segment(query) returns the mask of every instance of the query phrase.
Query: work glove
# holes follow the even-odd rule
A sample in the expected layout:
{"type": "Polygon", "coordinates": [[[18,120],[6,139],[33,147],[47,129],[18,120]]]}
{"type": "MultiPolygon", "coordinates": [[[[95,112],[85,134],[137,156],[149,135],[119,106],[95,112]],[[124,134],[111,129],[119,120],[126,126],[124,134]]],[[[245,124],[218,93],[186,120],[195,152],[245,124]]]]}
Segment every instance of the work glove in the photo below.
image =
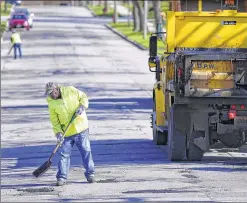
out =
{"type": "Polygon", "coordinates": [[[82,104],[81,107],[80,105],[76,111],[76,115],[81,115],[85,110],[85,108],[82,104]]]}
{"type": "Polygon", "coordinates": [[[61,145],[62,144],[64,140],[63,136],[64,135],[60,132],[56,134],[57,139],[57,143],[61,145]]]}

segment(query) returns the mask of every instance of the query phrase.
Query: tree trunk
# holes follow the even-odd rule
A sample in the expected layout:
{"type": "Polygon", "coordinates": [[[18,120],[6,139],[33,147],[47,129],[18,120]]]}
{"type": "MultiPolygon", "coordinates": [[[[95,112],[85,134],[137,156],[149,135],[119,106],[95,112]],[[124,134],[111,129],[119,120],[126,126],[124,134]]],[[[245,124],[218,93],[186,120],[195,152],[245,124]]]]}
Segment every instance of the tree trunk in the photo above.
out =
{"type": "Polygon", "coordinates": [[[153,9],[154,13],[155,21],[156,32],[160,32],[161,31],[162,23],[162,18],[160,8],[161,8],[160,5],[160,0],[155,0],[157,1],[152,1],[153,5],[153,9]]]}
{"type": "Polygon", "coordinates": [[[4,8],[4,12],[7,12],[7,0],[5,0],[4,8]]]}
{"type": "Polygon", "coordinates": [[[244,1],[245,12],[247,12],[247,0],[244,1]]]}
{"type": "Polygon", "coordinates": [[[144,10],[143,6],[140,1],[136,1],[137,7],[138,9],[138,13],[140,21],[140,31],[143,32],[144,30],[144,10]]]}
{"type": "Polygon", "coordinates": [[[138,9],[136,3],[136,2],[137,1],[133,0],[133,11],[134,25],[133,31],[137,32],[140,31],[140,21],[138,13],[138,9]]]}
{"type": "Polygon", "coordinates": [[[117,5],[117,1],[114,1],[114,11],[113,18],[113,22],[116,23],[118,22],[118,16],[117,5]]]}
{"type": "Polygon", "coordinates": [[[107,0],[105,0],[104,3],[104,14],[108,12],[108,4],[107,0]]]}
{"type": "Polygon", "coordinates": [[[181,11],[181,4],[180,0],[173,0],[170,5],[171,7],[171,11],[181,11]]]}
{"type": "Polygon", "coordinates": [[[131,2],[132,1],[128,0],[128,27],[132,26],[130,25],[131,17],[131,12],[130,14],[131,10],[130,7],[131,9],[131,2]]]}

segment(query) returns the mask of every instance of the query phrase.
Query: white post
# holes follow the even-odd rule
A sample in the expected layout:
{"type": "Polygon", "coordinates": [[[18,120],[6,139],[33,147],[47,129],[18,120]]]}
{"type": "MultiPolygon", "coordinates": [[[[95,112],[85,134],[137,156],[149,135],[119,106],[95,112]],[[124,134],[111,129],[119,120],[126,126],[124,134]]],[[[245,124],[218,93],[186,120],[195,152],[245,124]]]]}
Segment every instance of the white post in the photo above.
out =
{"type": "Polygon", "coordinates": [[[144,34],[143,32],[144,36],[143,36],[145,40],[147,36],[147,19],[148,15],[147,17],[148,11],[148,1],[146,0],[144,0],[144,34]]]}

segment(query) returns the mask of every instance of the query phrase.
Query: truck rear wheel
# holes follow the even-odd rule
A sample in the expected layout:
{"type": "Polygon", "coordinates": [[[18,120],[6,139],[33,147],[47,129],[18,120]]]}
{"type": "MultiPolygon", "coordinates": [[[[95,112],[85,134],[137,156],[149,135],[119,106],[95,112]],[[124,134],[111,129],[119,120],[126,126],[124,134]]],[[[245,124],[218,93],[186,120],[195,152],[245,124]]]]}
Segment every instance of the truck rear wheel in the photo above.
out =
{"type": "Polygon", "coordinates": [[[161,131],[156,131],[156,133],[153,137],[153,140],[156,145],[166,145],[167,143],[167,139],[164,133],[160,132],[161,131]]]}
{"type": "Polygon", "coordinates": [[[174,116],[176,116],[176,114],[174,112],[174,108],[170,108],[170,117],[168,127],[168,159],[172,161],[181,161],[185,159],[186,153],[186,133],[181,131],[181,130],[176,129],[174,120],[175,122],[174,116]]]}
{"type": "Polygon", "coordinates": [[[240,131],[235,130],[231,133],[227,133],[224,135],[219,135],[219,139],[222,143],[223,144],[227,147],[232,148],[236,148],[240,147],[246,143],[246,136],[241,133],[240,131]]]}

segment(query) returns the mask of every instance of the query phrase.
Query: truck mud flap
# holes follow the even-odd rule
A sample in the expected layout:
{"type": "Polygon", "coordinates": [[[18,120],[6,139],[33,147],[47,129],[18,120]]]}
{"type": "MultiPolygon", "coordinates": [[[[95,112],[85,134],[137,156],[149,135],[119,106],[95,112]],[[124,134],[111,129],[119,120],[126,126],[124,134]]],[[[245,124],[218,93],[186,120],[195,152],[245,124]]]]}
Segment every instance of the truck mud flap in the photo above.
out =
{"type": "MultiPolygon", "coordinates": [[[[188,145],[186,152],[187,160],[190,161],[201,161],[203,158],[204,150],[199,146],[201,145],[203,146],[206,141],[204,137],[203,139],[203,134],[205,134],[205,132],[201,131],[193,131],[190,139],[188,145]],[[195,142],[197,141],[199,142],[197,145],[195,142]],[[202,140],[200,141],[199,140],[200,138],[202,140]],[[201,142],[201,144],[199,144],[199,143],[201,142]]],[[[203,148],[205,148],[204,146],[203,148]]]]}

